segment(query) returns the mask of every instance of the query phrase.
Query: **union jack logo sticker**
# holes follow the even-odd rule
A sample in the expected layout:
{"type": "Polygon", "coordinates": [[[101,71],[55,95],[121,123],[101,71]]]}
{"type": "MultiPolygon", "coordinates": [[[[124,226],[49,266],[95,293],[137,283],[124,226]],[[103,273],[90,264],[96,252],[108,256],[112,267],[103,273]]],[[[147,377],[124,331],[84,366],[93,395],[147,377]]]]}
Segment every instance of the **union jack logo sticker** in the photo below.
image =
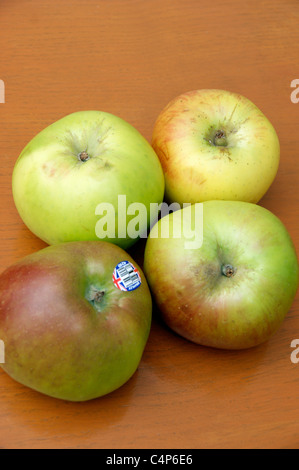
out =
{"type": "Polygon", "coordinates": [[[137,289],[141,284],[141,278],[139,273],[137,269],[133,264],[128,261],[123,261],[118,263],[113,272],[112,279],[115,286],[119,289],[123,291],[131,291],[137,289]]]}

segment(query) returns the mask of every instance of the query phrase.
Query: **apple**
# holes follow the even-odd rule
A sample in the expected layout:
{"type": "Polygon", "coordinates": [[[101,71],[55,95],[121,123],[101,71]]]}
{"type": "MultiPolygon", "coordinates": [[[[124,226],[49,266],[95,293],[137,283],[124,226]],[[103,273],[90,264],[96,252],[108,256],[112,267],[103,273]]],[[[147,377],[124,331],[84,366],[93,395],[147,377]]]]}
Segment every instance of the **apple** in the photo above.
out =
{"type": "MultiPolygon", "coordinates": [[[[127,214],[118,215],[118,195],[125,197],[127,207],[134,203],[140,203],[146,207],[148,216],[138,221],[145,230],[150,224],[149,210],[150,203],[161,203],[164,195],[164,177],[160,162],[148,141],[131,125],[122,119],[112,114],[99,111],[79,111],[71,114],[60,119],[43,130],[31,140],[21,153],[14,167],[12,181],[12,188],[15,205],[22,220],[33,233],[48,244],[55,244],[63,242],[101,239],[117,244],[126,250],[137,241],[126,233],[126,226],[119,235],[118,224],[127,214]],[[100,216],[105,214],[96,211],[101,203],[112,205],[114,212],[115,233],[101,231],[102,235],[98,235],[96,228],[100,216]]],[[[133,218],[133,214],[128,214],[127,225],[133,218]]]]}
{"type": "Polygon", "coordinates": [[[172,100],[161,112],[154,125],[152,140],[152,145],[161,161],[165,176],[165,197],[167,201],[181,204],[201,202],[209,200],[236,200],[257,203],[266,192],[274,180],[278,169],[280,154],[279,140],[275,130],[267,118],[252,102],[242,95],[224,90],[212,89],[204,89],[184,93],[172,100]]]}
{"type": "Polygon", "coordinates": [[[298,262],[293,243],[285,226],[272,212],[258,205],[241,201],[223,201],[217,200],[195,204],[172,213],[160,219],[152,229],[146,243],[143,269],[155,300],[165,322],[174,332],[191,341],[201,345],[224,349],[243,349],[256,346],[268,340],[280,326],[291,306],[298,287],[298,262]],[[195,230],[202,230],[202,245],[195,248],[189,247],[190,234],[195,230]],[[195,219],[199,217],[196,211],[197,206],[202,206],[202,224],[197,225],[195,219]],[[165,227],[169,227],[169,238],[161,235],[165,227]],[[183,224],[188,222],[191,228],[184,230],[183,224]]]}
{"type": "Polygon", "coordinates": [[[5,363],[0,365],[11,377],[22,384],[49,396],[70,401],[85,401],[102,396],[122,386],[135,372],[141,359],[150,331],[152,311],[151,295],[144,274],[132,258],[117,245],[102,241],[78,241],[49,246],[24,258],[6,269],[0,276],[0,338],[5,346],[5,363]]]}

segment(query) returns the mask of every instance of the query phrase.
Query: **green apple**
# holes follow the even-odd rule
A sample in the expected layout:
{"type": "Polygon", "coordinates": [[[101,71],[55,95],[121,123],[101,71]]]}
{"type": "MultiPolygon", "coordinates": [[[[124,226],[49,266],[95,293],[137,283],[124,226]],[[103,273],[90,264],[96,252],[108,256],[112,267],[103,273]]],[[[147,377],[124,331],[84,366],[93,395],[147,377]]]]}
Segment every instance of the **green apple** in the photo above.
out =
{"type": "Polygon", "coordinates": [[[148,214],[138,221],[144,231],[150,225],[149,209],[150,203],[161,203],[164,195],[164,175],[158,158],[151,146],[143,136],[131,125],[115,115],[99,111],[83,111],[70,114],[47,127],[31,140],[19,156],[14,168],[12,182],[13,195],[16,207],[23,221],[32,232],[47,243],[52,244],[71,241],[92,240],[104,239],[117,244],[125,249],[135,243],[136,239],[129,237],[125,227],[133,218],[134,214],[129,214],[124,228],[119,234],[118,225],[126,216],[126,212],[118,213],[118,196],[124,197],[126,204],[125,210],[133,203],[144,204],[148,214]],[[115,229],[113,233],[102,231],[100,236],[96,230],[96,226],[104,212],[97,209],[104,203],[114,207],[115,229]]]}
{"type": "Polygon", "coordinates": [[[214,200],[236,200],[257,203],[270,187],[277,173],[280,155],[280,145],[275,129],[263,113],[249,100],[239,94],[217,89],[204,89],[184,93],[171,101],[161,112],[156,121],[153,132],[152,145],[160,159],[165,175],[165,197],[169,202],[192,203],[214,200]]]}
{"type": "Polygon", "coordinates": [[[252,347],[264,342],[279,328],[291,306],[298,287],[298,263],[296,253],[290,235],[281,221],[270,211],[256,204],[238,201],[221,201],[217,200],[192,205],[163,217],[153,228],[146,243],[143,268],[154,297],[166,323],[172,330],[190,341],[207,346],[226,349],[240,349],[252,347]],[[202,237],[196,237],[203,242],[192,247],[190,233],[202,230],[202,237]],[[200,214],[196,209],[202,207],[202,224],[196,224],[200,214]],[[169,237],[161,235],[166,226],[169,237]],[[184,224],[190,227],[186,230],[184,224]]]}
{"type": "Polygon", "coordinates": [[[5,347],[5,363],[0,365],[15,380],[33,389],[50,396],[71,401],[84,401],[99,397],[119,388],[135,373],[141,359],[150,331],[152,308],[151,296],[144,274],[132,258],[122,249],[114,244],[101,241],[81,241],[64,243],[47,247],[22,259],[5,270],[0,277],[0,338],[5,347]]]}

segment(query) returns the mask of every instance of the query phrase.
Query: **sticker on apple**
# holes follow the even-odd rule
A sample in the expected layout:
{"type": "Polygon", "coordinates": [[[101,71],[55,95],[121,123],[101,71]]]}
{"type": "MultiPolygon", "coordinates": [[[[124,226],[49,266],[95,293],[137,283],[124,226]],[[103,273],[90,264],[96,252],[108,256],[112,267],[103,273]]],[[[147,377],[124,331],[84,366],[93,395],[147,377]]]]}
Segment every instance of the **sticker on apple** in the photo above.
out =
{"type": "Polygon", "coordinates": [[[123,261],[118,263],[113,272],[112,280],[115,286],[119,289],[123,291],[132,291],[138,288],[141,284],[141,278],[139,273],[137,269],[131,262],[127,261],[123,261]]]}

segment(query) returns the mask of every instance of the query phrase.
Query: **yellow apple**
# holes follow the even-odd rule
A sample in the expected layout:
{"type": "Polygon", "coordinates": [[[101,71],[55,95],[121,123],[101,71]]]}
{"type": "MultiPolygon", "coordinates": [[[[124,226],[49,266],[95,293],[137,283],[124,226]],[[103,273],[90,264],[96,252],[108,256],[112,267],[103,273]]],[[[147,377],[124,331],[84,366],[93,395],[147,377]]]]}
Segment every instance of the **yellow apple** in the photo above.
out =
{"type": "Polygon", "coordinates": [[[159,157],[164,171],[166,184],[165,197],[168,202],[193,203],[214,200],[236,200],[257,203],[270,187],[277,173],[280,156],[280,148],[278,136],[272,124],[257,106],[244,96],[229,91],[214,89],[204,89],[187,92],[173,99],[161,112],[156,121],[153,132],[152,145],[159,157]]]}

